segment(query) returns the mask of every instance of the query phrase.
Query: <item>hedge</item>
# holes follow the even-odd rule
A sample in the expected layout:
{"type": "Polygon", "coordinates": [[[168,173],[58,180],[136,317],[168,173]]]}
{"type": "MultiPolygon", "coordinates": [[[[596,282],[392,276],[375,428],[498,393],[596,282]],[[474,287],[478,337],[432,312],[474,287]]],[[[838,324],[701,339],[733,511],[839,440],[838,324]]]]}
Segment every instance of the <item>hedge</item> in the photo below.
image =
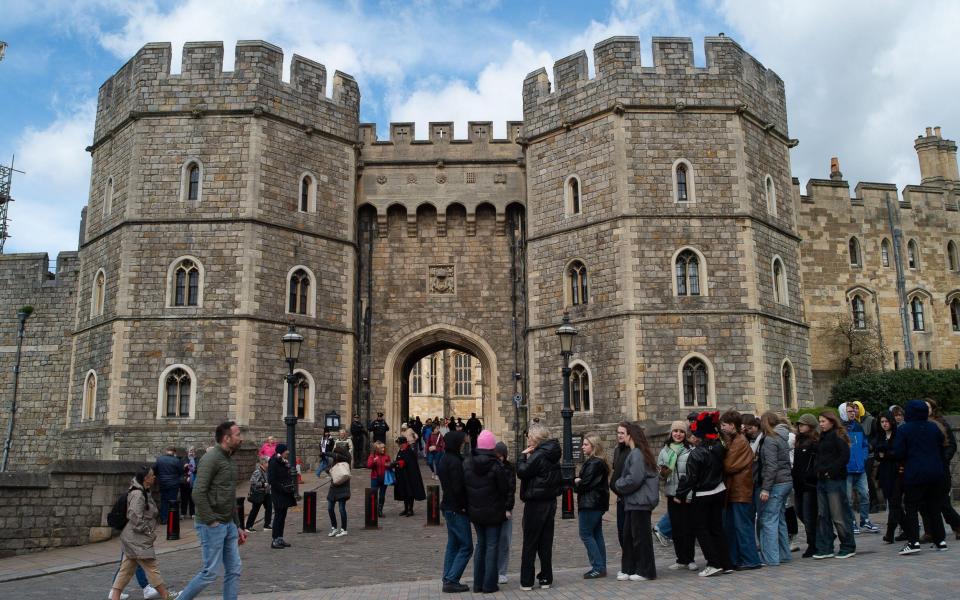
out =
{"type": "Polygon", "coordinates": [[[838,407],[841,403],[860,400],[868,412],[876,414],[895,404],[902,406],[910,399],[932,398],[939,403],[944,413],[960,413],[960,370],[924,370],[908,369],[880,373],[862,374],[842,379],[832,387],[829,405],[838,407]]]}

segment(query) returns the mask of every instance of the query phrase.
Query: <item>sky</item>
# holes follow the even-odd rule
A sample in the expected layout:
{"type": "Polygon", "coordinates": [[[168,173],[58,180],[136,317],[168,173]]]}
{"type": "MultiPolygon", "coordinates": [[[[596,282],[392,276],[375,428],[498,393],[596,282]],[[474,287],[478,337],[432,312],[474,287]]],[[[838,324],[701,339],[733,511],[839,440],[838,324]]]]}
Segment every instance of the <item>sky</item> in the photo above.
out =
{"type": "Polygon", "coordinates": [[[172,70],[178,73],[182,46],[187,41],[220,40],[225,44],[225,70],[232,69],[235,41],[261,38],[284,49],[286,80],[294,52],[356,77],[362,91],[361,120],[376,123],[382,138],[390,121],[415,121],[417,137],[424,138],[429,121],[455,121],[458,137],[465,134],[467,120],[495,122],[495,135],[504,136],[506,120],[522,120],[521,86],[524,75],[542,66],[551,74],[553,61],[585,48],[592,64],[592,45],[615,34],[640,37],[643,65],[652,65],[650,41],[653,36],[681,36],[693,38],[696,65],[704,65],[703,37],[724,32],[785,81],[790,135],[801,142],[791,153],[793,174],[802,181],[828,177],[830,156],[838,156],[846,180],[918,184],[920,176],[912,141],[928,126],[942,126],[945,138],[960,138],[960,80],[955,43],[960,3],[954,0],[752,0],[412,0],[349,0],[340,2],[293,0],[0,0],[0,39],[9,45],[0,66],[0,161],[7,165],[14,154],[18,170],[13,182],[10,235],[4,252],[57,252],[76,249],[80,214],[89,194],[90,157],[84,150],[92,141],[98,87],[148,42],[167,41],[173,44],[172,70]]]}

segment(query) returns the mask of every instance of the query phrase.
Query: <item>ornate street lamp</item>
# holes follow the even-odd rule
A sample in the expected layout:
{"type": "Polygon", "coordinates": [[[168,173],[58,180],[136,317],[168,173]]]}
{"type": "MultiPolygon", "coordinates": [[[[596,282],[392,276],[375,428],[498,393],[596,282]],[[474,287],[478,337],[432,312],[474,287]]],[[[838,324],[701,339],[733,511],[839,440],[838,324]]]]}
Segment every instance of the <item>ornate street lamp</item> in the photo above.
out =
{"type": "Polygon", "coordinates": [[[563,423],[563,461],[561,467],[561,472],[563,480],[562,507],[562,519],[574,519],[573,500],[573,485],[575,470],[572,456],[573,452],[572,443],[572,418],[573,412],[570,401],[570,378],[571,370],[569,366],[570,357],[573,351],[573,342],[578,333],[577,329],[571,325],[568,313],[564,313],[562,325],[557,329],[556,333],[560,341],[561,353],[563,360],[562,374],[563,380],[563,406],[561,412],[563,423]]]}
{"type": "Polygon", "coordinates": [[[22,344],[25,333],[25,323],[33,311],[33,307],[29,306],[23,306],[18,310],[17,315],[19,323],[13,382],[13,395],[11,404],[11,408],[6,435],[3,448],[2,461],[0,464],[0,472],[5,472],[7,468],[9,453],[11,447],[14,424],[17,406],[17,397],[21,358],[21,354],[22,344]]]}
{"type": "Polygon", "coordinates": [[[292,479],[296,487],[298,479],[296,469],[296,425],[298,420],[295,410],[295,389],[296,377],[294,371],[304,338],[296,332],[294,324],[290,322],[288,331],[282,336],[282,341],[285,359],[288,365],[288,372],[286,376],[288,397],[287,402],[287,414],[284,419],[287,429],[287,444],[290,455],[289,461],[292,479]]]}

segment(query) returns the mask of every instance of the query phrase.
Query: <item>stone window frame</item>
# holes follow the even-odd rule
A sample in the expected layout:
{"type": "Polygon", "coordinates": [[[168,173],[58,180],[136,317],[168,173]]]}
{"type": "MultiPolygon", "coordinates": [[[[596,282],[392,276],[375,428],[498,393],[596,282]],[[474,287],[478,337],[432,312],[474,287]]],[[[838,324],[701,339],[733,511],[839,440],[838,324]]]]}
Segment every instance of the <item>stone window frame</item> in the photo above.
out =
{"type": "Polygon", "coordinates": [[[767,213],[774,217],[778,216],[777,198],[776,185],[771,175],[768,172],[764,177],[763,191],[766,204],[767,213]]]}
{"type": "Polygon", "coordinates": [[[453,397],[471,397],[475,395],[473,389],[474,383],[473,373],[474,369],[473,359],[476,358],[467,352],[456,352],[453,357],[454,367],[453,387],[454,391],[453,397]],[[461,357],[466,357],[467,361],[466,365],[460,364],[461,357]],[[462,378],[465,371],[466,379],[462,378]]]}
{"type": "Polygon", "coordinates": [[[193,369],[186,365],[181,363],[175,363],[167,366],[161,373],[158,380],[158,390],[157,409],[156,416],[157,420],[190,421],[196,420],[197,413],[196,411],[199,383],[196,374],[193,369]],[[166,380],[169,374],[178,369],[181,369],[186,372],[190,379],[189,414],[186,416],[166,416],[166,380]]]}
{"type": "Polygon", "coordinates": [[[696,187],[694,169],[692,164],[687,158],[678,158],[673,163],[671,167],[672,197],[675,204],[681,204],[686,205],[696,203],[696,187]],[[679,189],[677,173],[679,165],[685,166],[687,200],[682,200],[679,197],[679,189]]]}
{"type": "Polygon", "coordinates": [[[889,268],[891,263],[890,264],[891,247],[890,243],[888,239],[884,237],[881,241],[880,247],[881,265],[882,267],[889,268]]]}
{"type": "Polygon", "coordinates": [[[289,269],[286,276],[285,293],[283,300],[286,315],[316,318],[317,279],[311,268],[301,264],[293,266],[289,269]],[[309,280],[310,290],[307,299],[307,309],[306,313],[291,312],[289,301],[293,275],[299,270],[303,270],[307,275],[309,280]]]}
{"type": "Polygon", "coordinates": [[[564,307],[584,306],[589,305],[591,285],[590,280],[590,270],[585,260],[581,258],[571,258],[565,265],[563,271],[563,289],[564,307]],[[577,282],[579,282],[578,291],[578,301],[574,303],[572,287],[574,282],[573,270],[578,270],[577,282]],[[579,268],[575,268],[579,263],[579,268]]]}
{"type": "Polygon", "coordinates": [[[948,240],[946,249],[947,267],[948,272],[956,273],[960,272],[960,253],[958,253],[958,248],[956,243],[952,240],[948,240]]]}
{"type": "Polygon", "coordinates": [[[921,264],[919,246],[915,239],[911,238],[907,243],[907,265],[909,270],[920,271],[921,269],[921,264]]]}
{"type": "Polygon", "coordinates": [[[582,359],[575,359],[570,361],[569,366],[571,370],[571,408],[578,414],[585,414],[589,415],[593,414],[595,405],[594,401],[595,397],[593,389],[594,385],[594,379],[592,370],[588,364],[582,359]],[[578,367],[582,369],[587,378],[587,391],[588,395],[589,409],[586,410],[574,408],[573,383],[573,372],[578,367]]]}
{"type": "Polygon", "coordinates": [[[907,310],[908,310],[911,333],[926,334],[933,333],[933,328],[929,324],[934,322],[932,295],[920,288],[910,291],[907,295],[907,310]],[[915,301],[919,303],[919,323],[916,318],[915,301]],[[921,328],[915,327],[919,324],[921,328]]]}
{"type": "Polygon", "coordinates": [[[296,192],[296,202],[297,212],[302,213],[313,213],[317,212],[317,196],[319,180],[315,174],[310,171],[303,171],[298,179],[298,186],[296,192]],[[306,178],[310,178],[309,187],[307,191],[307,205],[306,210],[303,210],[303,186],[306,178]]]}
{"type": "MultiPolygon", "coordinates": [[[[296,368],[294,371],[294,376],[300,376],[307,382],[307,395],[304,409],[304,417],[298,419],[299,421],[311,423],[315,422],[316,386],[315,380],[310,372],[302,368],[296,368]]],[[[289,394],[289,386],[284,377],[282,382],[283,390],[282,396],[283,402],[282,402],[280,418],[284,418],[287,413],[287,405],[289,394]]],[[[294,412],[298,408],[294,405],[294,412]]]]}
{"type": "Polygon", "coordinates": [[[114,193],[114,180],[112,176],[109,176],[104,187],[102,217],[105,218],[111,215],[112,211],[112,205],[114,193]]]}
{"type": "Polygon", "coordinates": [[[197,156],[189,156],[183,162],[181,168],[181,177],[179,198],[181,203],[192,202],[199,204],[203,198],[203,185],[205,169],[202,161],[197,156]],[[198,181],[196,199],[189,199],[190,185],[190,175],[191,167],[195,165],[198,169],[198,181]]]}
{"type": "Polygon", "coordinates": [[[583,214],[583,188],[582,181],[577,174],[571,174],[564,178],[563,187],[564,209],[564,215],[570,217],[583,214]],[[576,187],[577,195],[576,199],[573,199],[571,182],[576,182],[576,187]]]}
{"type": "MultiPolygon", "coordinates": [[[[708,275],[708,271],[707,262],[702,252],[696,247],[687,245],[679,248],[673,254],[667,271],[670,275],[672,286],[672,290],[674,297],[689,297],[694,296],[705,297],[709,296],[708,275]],[[682,253],[689,251],[696,255],[698,262],[698,274],[699,294],[695,295],[688,293],[680,296],[677,283],[676,268],[677,262],[682,253]]],[[[687,273],[687,281],[689,287],[689,273],[687,273]]]]}
{"type": "Polygon", "coordinates": [[[82,390],[81,415],[81,422],[95,420],[96,416],[97,395],[99,390],[99,378],[95,370],[89,369],[84,378],[84,382],[82,390]],[[93,383],[93,390],[91,396],[89,384],[92,377],[93,383]]]}
{"type": "Polygon", "coordinates": [[[716,408],[717,402],[715,376],[715,368],[711,360],[703,354],[698,352],[690,352],[683,357],[678,363],[677,372],[678,398],[680,407],[688,410],[692,408],[701,409],[716,408]],[[686,366],[692,359],[696,359],[702,362],[705,366],[707,378],[707,401],[706,405],[688,405],[685,403],[684,388],[684,370],[686,366]]]}
{"type": "Polygon", "coordinates": [[[947,294],[945,302],[948,308],[948,312],[951,319],[951,332],[955,335],[960,335],[960,290],[954,290],[947,294]]]}
{"type": "Polygon", "coordinates": [[[851,322],[855,330],[861,331],[867,329],[871,323],[870,316],[876,312],[876,296],[875,292],[865,287],[857,285],[847,290],[846,295],[847,308],[851,317],[851,322]],[[863,327],[857,327],[856,313],[854,303],[854,298],[859,298],[863,304],[863,327]],[[874,313],[868,313],[868,308],[872,306],[874,313]]]}
{"type": "Polygon", "coordinates": [[[411,369],[409,385],[409,393],[412,395],[422,395],[424,394],[423,390],[424,372],[421,364],[423,360],[415,362],[411,369]]]}
{"type": "Polygon", "coordinates": [[[787,272],[783,259],[778,255],[774,255],[771,260],[771,282],[774,295],[774,300],[777,304],[790,307],[789,294],[789,286],[787,272]],[[781,276],[778,281],[776,264],[780,264],[781,276]]]}
{"type": "Polygon", "coordinates": [[[107,279],[104,268],[99,268],[92,279],[90,307],[90,319],[103,316],[105,308],[106,292],[107,279]],[[98,282],[101,276],[103,279],[102,283],[98,282]]]}
{"type": "Polygon", "coordinates": [[[167,295],[165,308],[178,310],[187,309],[198,309],[203,307],[204,297],[205,270],[202,262],[193,255],[183,255],[175,259],[169,264],[167,274],[167,295]],[[180,305],[175,305],[176,293],[176,282],[175,275],[177,270],[183,262],[188,260],[192,261],[198,272],[197,304],[194,306],[187,303],[180,305]]]}
{"type": "Polygon", "coordinates": [[[864,258],[862,249],[862,245],[858,237],[854,235],[849,238],[847,245],[849,264],[850,268],[862,269],[864,265],[864,258]]]}
{"type": "Polygon", "coordinates": [[[779,373],[781,392],[781,400],[784,410],[793,410],[797,408],[798,401],[797,390],[797,383],[796,370],[789,358],[785,358],[781,361],[779,373]],[[790,375],[789,390],[790,396],[787,395],[788,390],[784,380],[784,368],[788,366],[790,375]]]}

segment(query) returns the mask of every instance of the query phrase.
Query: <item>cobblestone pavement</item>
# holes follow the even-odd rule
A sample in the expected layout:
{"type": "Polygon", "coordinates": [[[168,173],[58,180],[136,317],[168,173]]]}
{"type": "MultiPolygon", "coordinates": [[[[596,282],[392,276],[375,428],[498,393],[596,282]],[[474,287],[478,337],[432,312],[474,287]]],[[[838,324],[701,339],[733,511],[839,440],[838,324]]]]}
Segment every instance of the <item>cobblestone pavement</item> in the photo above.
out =
{"type": "MultiPolygon", "coordinates": [[[[425,503],[418,503],[415,518],[398,517],[402,506],[388,495],[382,529],[375,531],[363,530],[362,488],[366,485],[367,470],[357,470],[353,482],[353,496],[348,504],[350,534],[343,538],[328,538],[324,480],[320,484],[318,520],[322,528],[317,534],[301,534],[302,512],[291,512],[288,517],[286,538],[294,547],[283,550],[270,550],[270,532],[256,532],[242,549],[243,571],[241,583],[242,599],[296,599],[431,598],[439,596],[439,575],[446,539],[445,528],[426,526],[425,503]]],[[[948,552],[925,551],[917,555],[901,557],[896,554],[897,546],[882,545],[879,535],[858,535],[858,556],[849,560],[812,561],[793,554],[794,560],[790,565],[704,579],[693,573],[667,570],[673,559],[672,548],[655,544],[659,579],[651,582],[617,582],[614,577],[586,582],[580,577],[587,568],[586,555],[577,533],[576,520],[558,520],[554,550],[555,582],[553,589],[526,593],[519,590],[520,513],[523,505],[518,500],[510,567],[510,580],[494,598],[534,597],[571,598],[589,595],[611,598],[633,598],[640,593],[675,597],[677,584],[683,585],[683,593],[736,594],[738,598],[791,596],[791,600],[821,598],[835,589],[839,580],[847,598],[955,598],[955,587],[944,574],[960,571],[960,542],[948,541],[952,547],[948,552]],[[823,587],[817,582],[834,582],[823,587]]],[[[116,568],[116,563],[0,584],[0,598],[20,599],[79,598],[99,599],[105,597],[116,568]]],[[[199,548],[190,548],[161,555],[159,565],[164,578],[175,589],[180,589],[199,570],[199,548]]],[[[604,524],[610,572],[616,573],[620,555],[613,513],[608,513],[604,524]]],[[[219,598],[219,582],[208,588],[205,598],[219,598]]],[[[308,490],[319,484],[308,476],[303,489],[308,490]]],[[[140,598],[139,590],[128,588],[132,599],[140,598]]],[[[435,484],[424,469],[425,484],[435,484]]]]}

